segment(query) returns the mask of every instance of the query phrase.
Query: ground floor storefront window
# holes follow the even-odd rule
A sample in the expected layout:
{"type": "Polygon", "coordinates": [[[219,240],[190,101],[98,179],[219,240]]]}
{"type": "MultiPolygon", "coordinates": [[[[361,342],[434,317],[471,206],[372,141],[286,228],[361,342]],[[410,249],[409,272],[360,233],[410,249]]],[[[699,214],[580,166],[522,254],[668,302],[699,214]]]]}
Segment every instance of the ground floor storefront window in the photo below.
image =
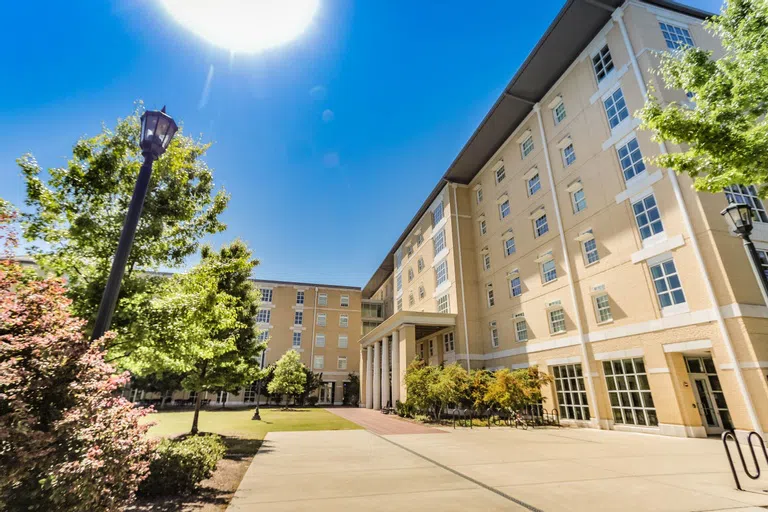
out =
{"type": "Polygon", "coordinates": [[[552,371],[556,388],[560,415],[562,419],[583,420],[588,420],[590,418],[586,391],[581,364],[565,364],[567,365],[553,366],[552,371]]]}
{"type": "Polygon", "coordinates": [[[603,366],[613,415],[614,423],[621,424],[647,426],[658,426],[658,420],[646,373],[644,362],[642,358],[603,361],[603,366]]]}

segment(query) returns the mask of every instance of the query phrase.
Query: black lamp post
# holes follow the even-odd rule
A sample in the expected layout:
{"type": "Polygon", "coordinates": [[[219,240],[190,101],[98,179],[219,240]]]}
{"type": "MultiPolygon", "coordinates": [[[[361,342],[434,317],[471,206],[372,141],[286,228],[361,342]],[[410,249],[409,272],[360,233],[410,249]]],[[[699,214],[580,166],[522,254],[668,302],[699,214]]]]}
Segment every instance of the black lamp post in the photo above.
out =
{"type": "MultiPolygon", "coordinates": [[[[261,377],[257,383],[257,392],[256,407],[253,415],[251,420],[261,420],[260,413],[260,400],[261,390],[263,379],[261,377]]],[[[262,350],[261,359],[260,369],[263,370],[265,363],[265,357],[266,349],[262,350]]]]}
{"type": "Polygon", "coordinates": [[[730,203],[721,213],[728,223],[732,231],[741,237],[745,248],[751,258],[754,269],[760,278],[761,290],[767,306],[768,304],[768,276],[762,268],[760,258],[750,237],[753,227],[753,211],[751,205],[740,203],[730,203]]]}
{"type": "Polygon", "coordinates": [[[165,107],[160,111],[146,111],[141,118],[141,138],[140,145],[144,159],[135,186],[126,216],[116,252],[105,289],[100,304],[91,339],[95,340],[102,337],[109,328],[118,297],[125,268],[131,249],[149,186],[153,162],[165,152],[177,130],[177,126],[174,120],[165,113],[165,107]]]}

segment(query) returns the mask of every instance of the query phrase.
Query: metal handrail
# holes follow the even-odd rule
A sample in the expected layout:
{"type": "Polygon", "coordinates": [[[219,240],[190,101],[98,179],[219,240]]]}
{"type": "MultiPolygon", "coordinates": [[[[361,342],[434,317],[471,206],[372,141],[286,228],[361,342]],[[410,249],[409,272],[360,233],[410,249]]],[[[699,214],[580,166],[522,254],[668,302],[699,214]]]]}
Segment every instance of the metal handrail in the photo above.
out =
{"type": "Polygon", "coordinates": [[[756,480],[760,477],[761,471],[754,447],[753,442],[753,436],[758,439],[766,460],[768,464],[768,450],[762,437],[755,431],[750,432],[747,436],[747,445],[749,446],[755,468],[755,474],[753,475],[747,466],[745,458],[739,442],[736,436],[734,429],[723,431],[721,437],[731,470],[738,490],[743,490],[740,483],[733,460],[730,449],[727,443],[729,437],[734,440],[743,470],[749,479],[756,480]]]}

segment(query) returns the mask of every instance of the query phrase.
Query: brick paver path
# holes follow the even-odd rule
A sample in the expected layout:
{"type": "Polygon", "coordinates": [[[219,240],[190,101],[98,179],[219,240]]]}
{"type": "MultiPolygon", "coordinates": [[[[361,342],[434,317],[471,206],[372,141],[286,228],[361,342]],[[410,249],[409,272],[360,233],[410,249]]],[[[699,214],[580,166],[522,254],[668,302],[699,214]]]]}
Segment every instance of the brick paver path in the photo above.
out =
{"type": "Polygon", "coordinates": [[[326,410],[353,422],[376,434],[382,435],[405,434],[417,434],[444,433],[444,431],[438,429],[425,426],[402,419],[395,415],[386,415],[374,410],[365,408],[328,408],[326,410]]]}

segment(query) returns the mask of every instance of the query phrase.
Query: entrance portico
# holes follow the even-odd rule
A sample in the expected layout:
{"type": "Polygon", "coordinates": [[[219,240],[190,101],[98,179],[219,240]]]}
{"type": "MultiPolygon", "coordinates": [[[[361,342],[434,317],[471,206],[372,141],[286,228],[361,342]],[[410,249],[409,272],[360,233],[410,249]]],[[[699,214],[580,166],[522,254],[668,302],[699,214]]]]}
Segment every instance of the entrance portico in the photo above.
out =
{"type": "MultiPolygon", "coordinates": [[[[446,328],[455,327],[457,315],[453,314],[402,311],[390,317],[360,339],[361,358],[365,363],[365,369],[361,381],[361,396],[365,396],[365,407],[379,410],[384,407],[394,407],[397,401],[405,401],[406,393],[404,373],[408,365],[416,355],[416,341],[446,328]]],[[[457,356],[458,360],[463,356],[457,356]]]]}

